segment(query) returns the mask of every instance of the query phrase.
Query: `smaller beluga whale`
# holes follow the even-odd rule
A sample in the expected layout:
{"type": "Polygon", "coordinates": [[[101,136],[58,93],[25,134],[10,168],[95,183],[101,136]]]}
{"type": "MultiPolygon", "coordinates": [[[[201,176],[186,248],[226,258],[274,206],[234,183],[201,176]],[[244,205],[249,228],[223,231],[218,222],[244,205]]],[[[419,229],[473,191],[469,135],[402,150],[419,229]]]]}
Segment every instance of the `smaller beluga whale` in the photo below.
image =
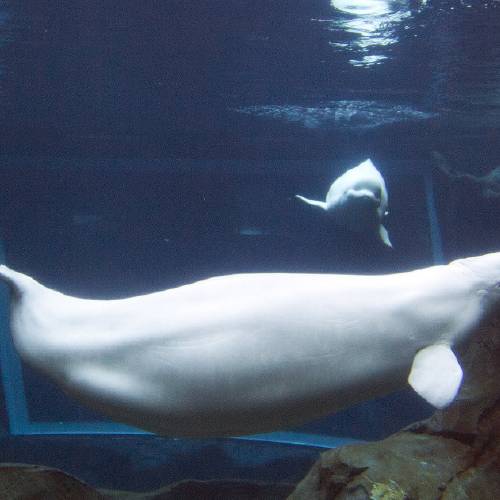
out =
{"type": "Polygon", "coordinates": [[[325,201],[312,200],[300,195],[295,197],[308,204],[321,208],[332,217],[336,225],[344,227],[356,232],[371,232],[376,233],[382,242],[389,247],[392,247],[388,232],[382,222],[388,214],[388,194],[384,179],[371,160],[367,159],[355,167],[348,170],[334,181],[327,193],[325,201]]]}
{"type": "Polygon", "coordinates": [[[439,409],[451,403],[459,391],[463,374],[455,349],[468,342],[493,312],[500,308],[500,251],[404,273],[377,275],[262,273],[221,276],[145,295],[113,300],[91,300],[69,296],[46,287],[26,275],[0,265],[0,277],[11,289],[10,328],[16,348],[23,360],[56,382],[71,396],[114,419],[161,435],[198,437],[244,435],[289,428],[326,415],[359,402],[404,388],[408,382],[420,396],[439,409]]]}

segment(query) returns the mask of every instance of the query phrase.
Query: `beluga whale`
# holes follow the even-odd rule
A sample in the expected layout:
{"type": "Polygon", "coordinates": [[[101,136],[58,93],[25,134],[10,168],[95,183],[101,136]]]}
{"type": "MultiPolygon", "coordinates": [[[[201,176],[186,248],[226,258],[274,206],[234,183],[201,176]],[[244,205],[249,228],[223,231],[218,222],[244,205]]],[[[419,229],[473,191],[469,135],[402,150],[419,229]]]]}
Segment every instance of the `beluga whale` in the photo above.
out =
{"type": "Polygon", "coordinates": [[[333,182],[326,196],[326,201],[312,200],[300,195],[295,195],[298,199],[310,205],[319,207],[332,216],[336,224],[357,232],[376,232],[383,243],[392,248],[387,229],[381,223],[388,214],[388,195],[384,179],[371,160],[367,159],[355,167],[348,170],[333,182]]]}
{"type": "Polygon", "coordinates": [[[361,401],[404,388],[407,384],[436,408],[446,407],[457,396],[463,375],[456,349],[478,331],[486,317],[500,305],[500,252],[402,273],[381,275],[274,273],[237,274],[211,278],[171,289],[123,299],[93,300],[69,296],[48,288],[26,275],[0,265],[0,278],[10,286],[11,308],[10,327],[16,349],[24,361],[50,378],[74,398],[115,420],[162,435],[197,437],[245,435],[288,428],[331,413],[361,401]]]}

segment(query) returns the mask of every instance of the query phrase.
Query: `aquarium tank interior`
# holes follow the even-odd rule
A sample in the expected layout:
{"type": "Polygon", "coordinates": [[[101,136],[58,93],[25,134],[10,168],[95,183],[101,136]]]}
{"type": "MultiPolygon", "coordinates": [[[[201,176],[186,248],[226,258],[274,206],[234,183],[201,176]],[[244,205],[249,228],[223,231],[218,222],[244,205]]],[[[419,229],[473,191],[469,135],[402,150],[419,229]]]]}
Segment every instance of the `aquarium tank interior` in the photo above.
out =
{"type": "MultiPolygon", "coordinates": [[[[121,299],[178,287],[211,277],[247,273],[391,274],[444,264],[454,259],[500,251],[500,2],[493,0],[174,0],[57,2],[42,0],[0,1],[0,222],[1,262],[66,295],[90,299],[121,299]],[[296,196],[328,204],[327,194],[334,180],[369,159],[382,176],[389,202],[373,224],[358,205],[314,207],[296,196]],[[378,228],[383,223],[391,243],[384,243],[378,228]]],[[[74,399],[43,373],[21,359],[13,344],[10,323],[11,294],[3,284],[0,291],[0,332],[1,414],[0,462],[55,467],[98,489],[146,492],[184,481],[232,481],[275,485],[275,490],[213,495],[201,492],[160,498],[287,498],[324,451],[348,444],[377,441],[433,414],[434,408],[408,386],[297,426],[257,435],[199,438],[161,436],[111,419],[74,399]]],[[[380,185],[374,196],[380,202],[380,185]]]]}

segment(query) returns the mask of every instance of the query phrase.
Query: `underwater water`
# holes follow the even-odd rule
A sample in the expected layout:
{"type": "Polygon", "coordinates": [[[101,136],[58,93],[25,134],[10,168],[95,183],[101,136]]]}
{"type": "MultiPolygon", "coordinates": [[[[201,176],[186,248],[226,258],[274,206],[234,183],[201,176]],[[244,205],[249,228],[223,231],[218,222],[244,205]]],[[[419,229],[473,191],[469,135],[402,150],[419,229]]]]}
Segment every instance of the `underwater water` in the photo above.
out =
{"type": "MultiPolygon", "coordinates": [[[[405,271],[499,249],[500,209],[500,89],[500,3],[496,1],[288,1],[282,0],[49,2],[44,0],[0,1],[0,225],[4,262],[62,293],[88,298],[120,298],[162,290],[218,275],[265,272],[378,274],[405,271]],[[390,211],[384,221],[394,248],[388,248],[372,232],[341,227],[319,211],[298,201],[296,193],[322,201],[335,178],[370,157],[386,181],[390,211]]],[[[433,408],[408,388],[296,428],[247,439],[188,440],[150,436],[115,423],[75,402],[40,374],[21,362],[13,349],[8,330],[8,295],[2,294],[1,370],[3,386],[1,461],[37,463],[59,467],[103,488],[146,489],[182,479],[239,478],[295,482],[303,477],[321,449],[357,440],[382,438],[432,413],[433,408]]]]}

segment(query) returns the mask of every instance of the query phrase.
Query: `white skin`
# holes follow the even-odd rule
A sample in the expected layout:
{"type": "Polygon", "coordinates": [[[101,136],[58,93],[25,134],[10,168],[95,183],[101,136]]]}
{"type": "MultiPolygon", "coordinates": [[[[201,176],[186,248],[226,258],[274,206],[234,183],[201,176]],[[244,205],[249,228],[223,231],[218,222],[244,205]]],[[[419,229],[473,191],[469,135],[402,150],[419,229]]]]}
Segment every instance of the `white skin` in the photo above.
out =
{"type": "Polygon", "coordinates": [[[431,362],[431,387],[422,388],[420,372],[426,372],[429,358],[424,355],[417,371],[414,365],[412,385],[435,405],[447,404],[457,391],[461,376],[460,368],[448,347],[466,339],[499,296],[494,278],[500,278],[500,252],[406,273],[375,276],[300,274],[254,274],[223,276],[152,294],[118,300],[89,300],[70,297],[45,287],[28,277],[0,265],[0,275],[12,288],[11,329],[17,349],[24,360],[59,383],[66,392],[114,419],[160,434],[175,436],[208,436],[239,435],[276,430],[296,425],[367,399],[404,387],[415,356],[430,346],[440,346],[448,353],[449,365],[460,371],[448,389],[448,365],[431,362]],[[432,380],[443,379],[445,398],[433,394],[432,380]]]}

